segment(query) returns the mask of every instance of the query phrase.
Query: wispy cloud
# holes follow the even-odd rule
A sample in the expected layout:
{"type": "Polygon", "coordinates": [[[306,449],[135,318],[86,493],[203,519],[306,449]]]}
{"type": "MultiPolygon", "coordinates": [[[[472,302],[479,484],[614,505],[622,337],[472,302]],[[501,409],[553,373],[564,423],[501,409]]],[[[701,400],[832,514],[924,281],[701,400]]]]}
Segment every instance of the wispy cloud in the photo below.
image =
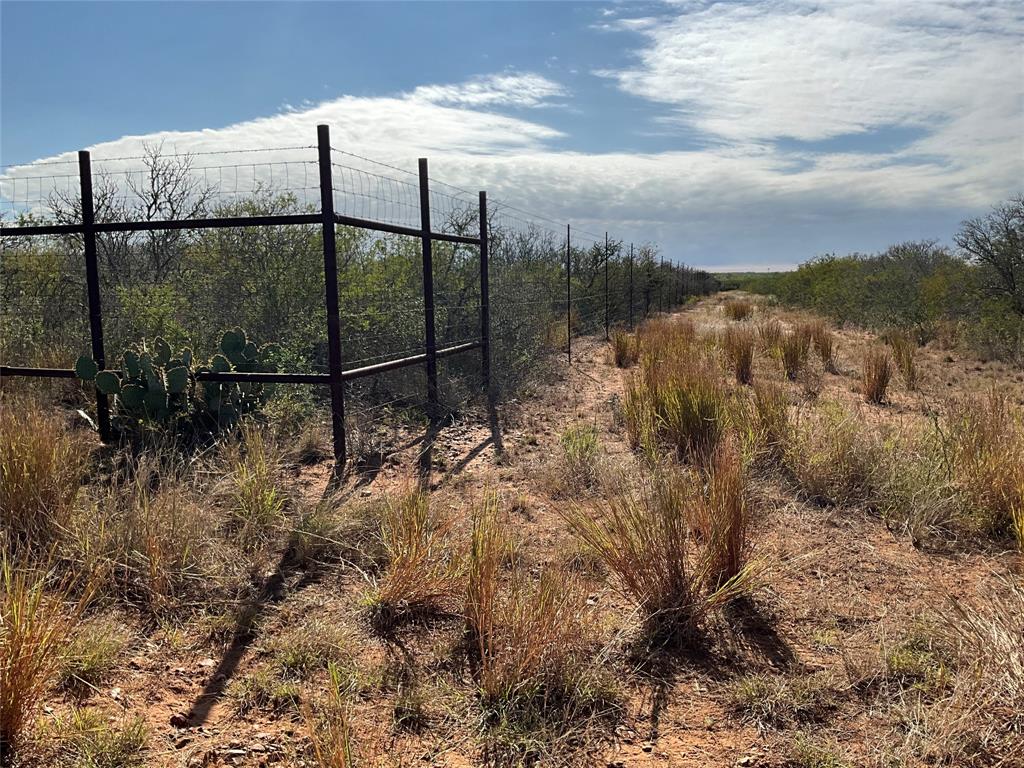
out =
{"type": "Polygon", "coordinates": [[[568,92],[564,87],[540,75],[529,73],[507,73],[478,77],[462,83],[447,85],[427,85],[418,87],[410,94],[411,98],[441,105],[472,107],[476,108],[502,106],[534,108],[552,106],[552,98],[568,96],[568,92]]]}
{"type": "MultiPolygon", "coordinates": [[[[648,40],[633,67],[600,73],[615,79],[625,92],[670,106],[668,120],[731,143],[769,142],[781,138],[812,141],[897,127],[922,127],[925,135],[886,159],[941,158],[963,183],[965,171],[975,189],[991,196],[1014,185],[1024,174],[1024,6],[1010,0],[966,3],[946,0],[839,0],[827,4],[802,0],[745,4],[683,4],[677,14],[654,25],[650,19],[616,21],[623,30],[640,31],[648,40]]],[[[836,156],[823,162],[832,171],[856,171],[864,159],[836,156]]]]}
{"type": "MultiPolygon", "coordinates": [[[[330,123],[334,146],[412,169],[418,156],[430,156],[432,175],[470,189],[486,188],[496,197],[555,218],[629,239],[661,241],[667,255],[701,265],[744,264],[789,265],[824,251],[880,248],[893,239],[948,235],[960,220],[1019,190],[1024,173],[1024,12],[1011,3],[981,2],[968,6],[941,2],[807,4],[801,0],[774,0],[746,5],[685,3],[652,17],[607,19],[646,41],[632,66],[602,73],[624,90],[647,101],[667,119],[635,126],[640,130],[701,132],[708,140],[702,149],[645,153],[571,151],[572,138],[548,124],[554,113],[536,108],[574,99],[562,83],[533,73],[503,72],[452,84],[423,85],[407,93],[380,97],[345,97],[264,118],[208,130],[125,137],[90,148],[98,158],[137,154],[143,142],[162,141],[170,150],[199,152],[311,144],[315,123],[330,123]],[[883,132],[900,125],[904,141],[876,151],[840,149],[843,137],[883,132]]],[[[39,173],[19,168],[7,176],[39,173]]]]}

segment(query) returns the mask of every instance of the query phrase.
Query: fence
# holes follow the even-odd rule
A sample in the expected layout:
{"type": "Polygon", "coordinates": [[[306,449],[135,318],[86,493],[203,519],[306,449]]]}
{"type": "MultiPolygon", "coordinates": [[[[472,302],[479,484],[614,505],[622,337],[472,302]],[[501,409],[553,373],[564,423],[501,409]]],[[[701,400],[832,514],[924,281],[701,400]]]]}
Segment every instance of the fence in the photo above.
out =
{"type": "MultiPolygon", "coordinates": [[[[128,171],[117,185],[100,173],[101,190],[95,191],[91,154],[79,152],[76,200],[72,173],[52,176],[32,194],[30,180],[16,179],[1,196],[27,204],[18,225],[0,227],[4,245],[39,237],[64,238],[65,251],[81,250],[90,353],[102,369],[108,363],[104,333],[113,326],[121,337],[131,337],[138,313],[125,322],[102,308],[114,303],[123,309],[145,277],[158,287],[167,277],[166,253],[179,246],[176,233],[200,230],[215,233],[186,279],[208,268],[218,272],[219,298],[227,295],[223,288],[247,268],[274,269],[272,261],[234,264],[216,232],[243,250],[264,247],[271,258],[292,252],[293,241],[269,236],[280,227],[298,231],[294,252],[307,281],[306,302],[267,316],[266,329],[277,329],[272,319],[306,313],[316,285],[325,311],[326,370],[294,370],[276,373],[200,372],[197,380],[325,386],[329,391],[334,455],[338,468],[346,461],[346,384],[421,365],[425,373],[425,411],[432,422],[439,411],[438,360],[480,351],[479,381],[490,400],[495,396],[492,360],[492,301],[496,301],[504,348],[498,350],[504,368],[524,344],[523,317],[536,318],[538,308],[564,306],[564,347],[571,361],[573,336],[603,328],[606,338],[613,323],[634,324],[635,316],[669,308],[688,295],[709,290],[707,274],[654,260],[646,249],[638,267],[632,244],[626,257],[623,244],[567,225],[561,235],[558,223],[502,204],[489,211],[486,192],[473,193],[429,179],[427,159],[421,159],[414,179],[393,176],[393,167],[376,164],[372,172],[348,164],[356,156],[331,148],[328,126],[320,125],[315,159],[251,164],[251,185],[239,183],[250,166],[238,164],[194,168],[182,159],[180,168],[147,164],[143,171],[128,171]],[[371,307],[365,282],[349,281],[351,264],[339,271],[338,242],[362,230],[419,242],[419,297],[405,303],[388,293],[412,275],[379,279],[381,305],[371,307]],[[412,315],[421,315],[418,347],[380,353],[380,336],[369,335],[368,315],[405,329],[398,337],[413,342],[412,315]],[[321,268],[304,259],[315,230],[319,230],[323,276],[321,284],[310,275],[321,268]],[[101,243],[106,269],[125,272],[115,294],[102,278],[97,243],[101,243]],[[359,287],[358,306],[342,314],[338,285],[359,287]],[[210,215],[206,182],[213,176],[221,196],[234,196],[210,215]],[[437,304],[435,248],[445,248],[441,303],[437,304]],[[275,197],[261,208],[252,202],[282,183],[288,201],[275,197]],[[120,203],[128,190],[145,204],[135,212],[120,203]],[[149,247],[149,263],[143,276],[133,262],[149,247]],[[135,250],[126,245],[135,232],[151,239],[135,250]],[[38,208],[48,200],[53,222],[41,222],[38,208]],[[239,231],[266,234],[267,244],[254,243],[239,231]],[[491,275],[492,253],[499,254],[497,286],[491,275]],[[345,343],[360,350],[356,359],[344,360],[345,343]],[[477,251],[474,260],[463,259],[465,247],[477,251]],[[437,337],[439,311],[443,318],[443,339],[437,337]],[[170,195],[180,184],[189,194],[170,195]],[[343,323],[352,335],[343,339],[343,323]],[[509,269],[528,262],[531,268],[509,269]],[[561,279],[564,300],[556,287],[561,279]]],[[[0,376],[75,377],[73,369],[0,364],[0,376]]],[[[108,398],[96,391],[98,429],[104,441],[112,438],[108,398]]],[[[71,325],[67,302],[55,301],[47,322],[71,325]]],[[[260,291],[237,298],[239,306],[261,299],[260,291]]],[[[371,245],[387,257],[388,240],[382,238],[371,245]]],[[[41,267],[29,276],[52,275],[41,267]]],[[[221,309],[212,302],[207,317],[221,309]]]]}

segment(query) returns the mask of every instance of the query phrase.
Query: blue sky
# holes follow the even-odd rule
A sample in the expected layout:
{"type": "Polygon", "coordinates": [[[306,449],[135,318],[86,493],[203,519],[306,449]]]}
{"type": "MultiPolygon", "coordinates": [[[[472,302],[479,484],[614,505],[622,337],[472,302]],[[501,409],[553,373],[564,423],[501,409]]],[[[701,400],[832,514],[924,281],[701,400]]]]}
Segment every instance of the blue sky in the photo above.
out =
{"type": "Polygon", "coordinates": [[[712,268],[781,268],[825,252],[872,251],[899,240],[932,237],[948,240],[959,222],[1024,187],[1024,11],[1013,2],[857,1],[770,0],[746,3],[80,3],[2,2],[0,16],[0,163],[28,163],[89,147],[97,157],[122,155],[149,140],[164,139],[181,151],[311,142],[316,122],[330,122],[349,150],[413,169],[417,155],[430,155],[434,174],[472,188],[485,187],[508,202],[632,240],[656,240],[669,257],[712,268]]]}

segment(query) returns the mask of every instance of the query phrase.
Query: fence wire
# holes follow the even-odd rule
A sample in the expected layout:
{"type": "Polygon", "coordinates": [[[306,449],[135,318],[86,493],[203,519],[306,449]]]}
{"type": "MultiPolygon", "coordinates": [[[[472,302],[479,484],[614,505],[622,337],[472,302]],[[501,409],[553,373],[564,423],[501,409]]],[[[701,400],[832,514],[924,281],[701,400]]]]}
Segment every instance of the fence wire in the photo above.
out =
{"type": "MultiPolygon", "coordinates": [[[[95,235],[103,326],[108,359],[117,361],[121,350],[161,335],[175,348],[190,347],[200,361],[215,355],[223,329],[238,326],[259,344],[276,343],[278,368],[293,373],[329,372],[322,225],[298,224],[211,228],[169,228],[138,232],[100,231],[95,235]]],[[[481,342],[483,302],[489,301],[493,386],[498,393],[515,391],[552,352],[567,351],[573,337],[631,324],[714,287],[709,274],[662,262],[649,244],[632,247],[610,235],[584,230],[497,200],[490,200],[486,225],[489,247],[490,296],[482,296],[480,247],[473,243],[432,240],[434,326],[437,348],[481,342]]],[[[339,327],[343,370],[350,370],[427,354],[420,177],[418,172],[332,148],[329,154],[334,213],[364,226],[336,225],[339,327]],[[367,222],[401,228],[407,234],[365,228],[367,222]]],[[[6,366],[70,367],[78,355],[89,354],[90,342],[82,233],[20,236],[11,227],[82,223],[81,189],[77,159],[0,168],[0,224],[5,228],[0,272],[0,362],[6,366]]],[[[320,214],[321,170],[314,145],[213,152],[164,152],[159,146],[133,157],[91,157],[95,222],[185,222],[213,218],[320,214]]],[[[426,383],[422,364],[348,382],[348,419],[365,438],[387,419],[422,413],[426,383]]],[[[430,178],[426,195],[431,232],[474,239],[480,236],[480,194],[430,178]]],[[[480,395],[481,355],[476,351],[439,359],[441,404],[454,409],[480,395]]],[[[316,404],[326,403],[326,388],[305,389],[288,386],[281,391],[303,391],[316,404]]]]}

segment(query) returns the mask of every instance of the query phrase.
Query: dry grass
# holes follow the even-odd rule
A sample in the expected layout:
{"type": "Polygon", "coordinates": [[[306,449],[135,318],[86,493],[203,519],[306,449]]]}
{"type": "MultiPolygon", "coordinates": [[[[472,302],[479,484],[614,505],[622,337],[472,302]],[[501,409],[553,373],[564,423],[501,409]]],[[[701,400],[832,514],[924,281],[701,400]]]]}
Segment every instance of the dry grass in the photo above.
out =
{"type": "Polygon", "coordinates": [[[555,470],[558,474],[553,483],[554,490],[561,495],[579,495],[593,490],[598,486],[600,469],[601,449],[598,430],[595,424],[581,422],[568,426],[561,436],[562,455],[561,460],[555,470]]]}
{"type": "Polygon", "coordinates": [[[165,457],[150,454],[127,462],[106,488],[92,490],[90,504],[84,504],[76,511],[59,552],[62,560],[77,573],[94,574],[97,590],[106,597],[156,613],[171,610],[188,598],[204,599],[211,596],[222,572],[228,567],[232,550],[213,535],[217,528],[216,513],[182,475],[186,470],[165,457]]]}
{"type": "Polygon", "coordinates": [[[779,348],[784,371],[789,380],[796,380],[806,364],[811,344],[811,335],[809,327],[805,325],[797,325],[789,332],[783,335],[779,348]]]}
{"type": "Polygon", "coordinates": [[[329,670],[330,681],[327,698],[319,717],[307,706],[303,708],[303,716],[310,734],[312,747],[312,756],[318,768],[352,768],[358,764],[360,755],[356,745],[352,724],[352,708],[353,680],[339,666],[332,664],[329,670]]]}
{"type": "Polygon", "coordinates": [[[834,374],[838,373],[837,362],[837,344],[834,333],[822,319],[815,319],[808,324],[809,333],[812,339],[814,347],[825,371],[834,374]]]}
{"type": "Polygon", "coordinates": [[[951,404],[941,437],[942,451],[952,469],[952,481],[964,504],[963,516],[971,528],[993,535],[1012,534],[1019,537],[1020,511],[1024,504],[1024,417],[1014,408],[1006,395],[994,389],[984,396],[965,399],[951,404]]]}
{"type": "Polygon", "coordinates": [[[229,509],[229,526],[244,549],[257,549],[267,544],[283,524],[287,499],[281,487],[281,456],[276,446],[265,438],[263,433],[256,425],[245,425],[240,440],[229,445],[227,451],[231,473],[229,477],[229,492],[231,503],[229,509]]]}
{"type": "Polygon", "coordinates": [[[387,559],[386,571],[376,581],[370,601],[373,623],[378,630],[387,631],[400,621],[420,615],[448,610],[456,587],[457,566],[447,542],[452,528],[452,520],[432,511],[426,493],[411,491],[386,499],[381,509],[380,536],[387,559]]]}
{"type": "Polygon", "coordinates": [[[68,607],[68,585],[59,583],[47,594],[46,590],[53,574],[44,570],[36,570],[22,563],[14,564],[4,555],[0,561],[0,761],[6,766],[22,744],[35,709],[49,688],[58,678],[62,662],[62,655],[73,634],[74,628],[84,606],[84,599],[68,607]]]}
{"type": "Polygon", "coordinates": [[[619,591],[644,613],[646,631],[656,641],[690,641],[695,638],[709,611],[729,601],[746,588],[747,571],[720,585],[714,562],[720,558],[711,548],[699,546],[690,536],[691,526],[700,515],[695,512],[695,504],[702,504],[691,477],[682,472],[670,470],[656,476],[638,492],[624,490],[596,507],[593,514],[579,509],[564,513],[570,529],[603,561],[619,591]]]}
{"type": "Polygon", "coordinates": [[[815,503],[839,506],[861,503],[871,499],[874,486],[873,482],[880,458],[878,446],[860,429],[857,419],[837,403],[824,403],[817,412],[799,422],[792,432],[792,440],[784,458],[784,465],[804,498],[815,503]]]}
{"type": "Polygon", "coordinates": [[[699,462],[709,461],[727,424],[728,394],[717,374],[707,345],[698,341],[692,324],[661,319],[641,325],[638,335],[641,345],[641,365],[627,383],[623,406],[623,419],[631,446],[642,449],[649,460],[656,461],[658,441],[671,445],[682,457],[699,462]]]}
{"type": "Polygon", "coordinates": [[[899,371],[907,390],[916,390],[919,382],[919,371],[916,358],[917,342],[911,335],[905,332],[896,332],[888,337],[896,367],[899,371]]]}
{"type": "Polygon", "coordinates": [[[717,587],[743,574],[749,563],[751,544],[748,535],[751,527],[750,510],[747,497],[747,480],[742,457],[735,439],[730,437],[722,443],[716,451],[708,471],[707,492],[693,504],[694,524],[707,551],[708,576],[717,587]]]}
{"type": "Polygon", "coordinates": [[[862,393],[868,403],[880,404],[885,401],[887,390],[892,377],[893,371],[892,359],[886,350],[879,348],[871,348],[863,356],[861,383],[862,393]]]}
{"type": "Polygon", "coordinates": [[[755,333],[751,328],[730,326],[724,332],[721,338],[721,345],[737,383],[747,385],[751,384],[753,380],[753,361],[755,341],[755,333]]]}
{"type": "Polygon", "coordinates": [[[88,457],[88,447],[82,438],[68,431],[60,417],[46,412],[33,401],[4,398],[0,404],[0,532],[12,549],[24,547],[43,552],[60,538],[73,512],[88,457]]]}
{"type": "Polygon", "coordinates": [[[784,388],[773,383],[760,382],[754,387],[753,396],[755,423],[755,435],[754,444],[764,451],[771,460],[781,458],[790,442],[792,433],[788,412],[789,403],[787,394],[784,388]]]}
{"type": "Polygon", "coordinates": [[[950,649],[952,674],[946,673],[947,682],[933,695],[921,695],[916,687],[902,694],[897,703],[902,739],[899,754],[923,760],[929,764],[964,765],[1020,765],[1024,759],[1024,633],[1024,587],[1015,577],[1007,577],[991,585],[980,599],[969,601],[951,599],[936,623],[939,640],[950,649]]]}
{"type": "Polygon", "coordinates": [[[725,313],[731,320],[740,321],[746,320],[753,314],[754,308],[754,304],[750,301],[746,299],[727,299],[722,306],[725,313]]]}
{"type": "Polygon", "coordinates": [[[639,355],[639,345],[635,336],[620,329],[615,329],[611,335],[611,339],[614,363],[618,368],[629,368],[637,362],[639,355]]]}
{"type": "Polygon", "coordinates": [[[771,355],[779,354],[781,348],[784,331],[782,325],[778,319],[771,318],[758,324],[757,331],[761,347],[764,352],[771,355]]]}
{"type": "Polygon", "coordinates": [[[547,739],[565,740],[570,733],[586,728],[589,721],[605,717],[618,706],[593,655],[598,636],[596,619],[587,605],[579,575],[561,566],[546,566],[535,580],[516,567],[503,583],[503,567],[511,547],[511,537],[496,497],[488,496],[474,512],[464,614],[471,662],[490,732],[490,752],[510,752],[530,762],[537,740],[531,735],[543,731],[547,739]]]}

